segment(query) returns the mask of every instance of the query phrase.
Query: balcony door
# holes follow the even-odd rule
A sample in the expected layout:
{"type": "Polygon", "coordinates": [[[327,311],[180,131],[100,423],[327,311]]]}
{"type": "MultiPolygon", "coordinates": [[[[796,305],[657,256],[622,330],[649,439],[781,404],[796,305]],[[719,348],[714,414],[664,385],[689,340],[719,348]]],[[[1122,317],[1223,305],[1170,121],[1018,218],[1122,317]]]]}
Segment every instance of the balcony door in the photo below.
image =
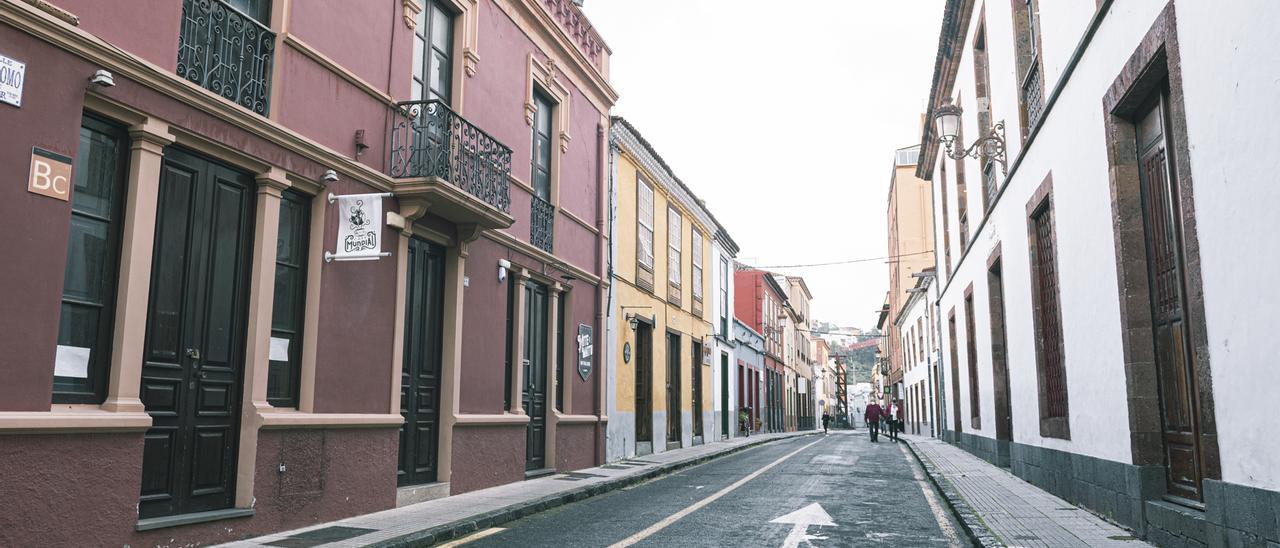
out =
{"type": "Polygon", "coordinates": [[[547,467],[546,459],[547,371],[548,316],[549,298],[547,287],[530,281],[525,286],[525,327],[524,340],[522,401],[524,412],[530,419],[526,429],[526,470],[539,470],[547,467]]]}
{"type": "Polygon", "coordinates": [[[1171,495],[1193,500],[1201,500],[1202,467],[1198,418],[1200,414],[1190,337],[1185,274],[1185,262],[1182,250],[1182,218],[1178,189],[1173,176],[1173,163],[1166,130],[1168,117],[1166,90],[1151,103],[1137,126],[1137,147],[1139,155],[1139,175],[1144,223],[1153,338],[1159,386],[1168,489],[1171,495]]]}
{"type": "Polygon", "coordinates": [[[144,436],[139,517],[143,519],[229,508],[233,505],[241,387],[244,358],[255,183],[252,176],[171,147],[165,151],[159,190],[151,281],[141,377],[141,398],[154,423],[144,436]]]}
{"type": "Polygon", "coordinates": [[[454,17],[453,13],[444,8],[438,0],[426,0],[424,8],[419,14],[415,28],[412,100],[438,100],[447,105],[451,105],[452,93],[453,45],[453,31],[454,17]]]}
{"type": "Polygon", "coordinates": [[[415,237],[409,239],[405,299],[405,330],[400,399],[401,411],[404,421],[401,427],[397,482],[400,486],[428,483],[437,481],[438,465],[437,457],[438,449],[440,377],[441,372],[445,253],[442,247],[415,237]]]}

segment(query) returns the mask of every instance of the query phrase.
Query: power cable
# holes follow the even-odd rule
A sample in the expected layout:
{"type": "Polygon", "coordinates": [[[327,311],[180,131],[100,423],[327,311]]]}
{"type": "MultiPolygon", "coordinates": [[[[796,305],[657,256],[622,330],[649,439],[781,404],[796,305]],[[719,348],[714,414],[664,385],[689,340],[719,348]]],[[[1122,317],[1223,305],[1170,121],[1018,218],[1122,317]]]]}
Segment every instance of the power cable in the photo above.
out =
{"type": "Polygon", "coordinates": [[[901,257],[908,257],[926,254],[933,253],[933,249],[921,252],[868,258],[853,259],[821,263],[782,265],[758,266],[744,264],[744,266],[761,270],[793,268],[802,268],[828,266],[840,265],[884,260],[889,259],[897,259],[901,257]]]}

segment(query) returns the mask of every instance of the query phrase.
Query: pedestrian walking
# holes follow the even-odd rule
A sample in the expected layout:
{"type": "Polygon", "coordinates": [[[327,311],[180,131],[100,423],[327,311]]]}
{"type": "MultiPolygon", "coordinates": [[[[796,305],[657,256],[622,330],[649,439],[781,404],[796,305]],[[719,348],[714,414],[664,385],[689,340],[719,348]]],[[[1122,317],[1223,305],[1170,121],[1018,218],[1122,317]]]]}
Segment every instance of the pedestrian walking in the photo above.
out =
{"type": "Polygon", "coordinates": [[[828,413],[824,412],[821,418],[824,434],[828,433],[828,428],[831,418],[831,417],[828,413]]]}
{"type": "Polygon", "coordinates": [[[879,404],[873,401],[866,406],[864,413],[864,421],[868,426],[870,433],[870,440],[877,443],[883,412],[879,404]]]}
{"type": "Polygon", "coordinates": [[[890,400],[889,408],[885,414],[885,419],[888,425],[889,439],[895,443],[899,440],[897,434],[898,428],[898,424],[896,418],[900,412],[900,406],[896,400],[890,400]]]}
{"type": "MultiPolygon", "coordinates": [[[[897,433],[900,434],[905,431],[904,411],[905,407],[903,400],[899,399],[896,407],[895,418],[897,426],[897,433]]],[[[897,439],[897,435],[895,435],[895,439],[897,439]]]]}

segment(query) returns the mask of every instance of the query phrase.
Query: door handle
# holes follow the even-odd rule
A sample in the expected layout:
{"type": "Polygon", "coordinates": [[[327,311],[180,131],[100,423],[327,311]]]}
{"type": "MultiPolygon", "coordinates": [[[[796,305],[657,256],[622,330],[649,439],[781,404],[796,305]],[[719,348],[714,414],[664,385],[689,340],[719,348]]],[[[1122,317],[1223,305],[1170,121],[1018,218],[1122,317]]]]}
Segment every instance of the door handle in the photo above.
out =
{"type": "Polygon", "coordinates": [[[186,351],[186,355],[190,358],[195,360],[199,360],[201,355],[199,350],[194,348],[187,348],[186,351]]]}

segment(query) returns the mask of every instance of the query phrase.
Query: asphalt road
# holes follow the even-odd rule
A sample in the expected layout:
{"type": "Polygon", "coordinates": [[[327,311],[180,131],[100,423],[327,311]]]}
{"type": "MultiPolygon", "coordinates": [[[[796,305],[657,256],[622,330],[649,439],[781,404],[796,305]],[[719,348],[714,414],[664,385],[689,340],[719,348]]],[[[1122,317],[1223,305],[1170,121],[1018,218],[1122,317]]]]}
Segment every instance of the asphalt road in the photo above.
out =
{"type": "Polygon", "coordinates": [[[472,535],[453,543],[470,547],[704,546],[731,547],[814,546],[969,546],[964,534],[907,449],[882,437],[879,443],[870,443],[864,430],[794,438],[753,448],[641,484],[551,510],[472,535]]]}

